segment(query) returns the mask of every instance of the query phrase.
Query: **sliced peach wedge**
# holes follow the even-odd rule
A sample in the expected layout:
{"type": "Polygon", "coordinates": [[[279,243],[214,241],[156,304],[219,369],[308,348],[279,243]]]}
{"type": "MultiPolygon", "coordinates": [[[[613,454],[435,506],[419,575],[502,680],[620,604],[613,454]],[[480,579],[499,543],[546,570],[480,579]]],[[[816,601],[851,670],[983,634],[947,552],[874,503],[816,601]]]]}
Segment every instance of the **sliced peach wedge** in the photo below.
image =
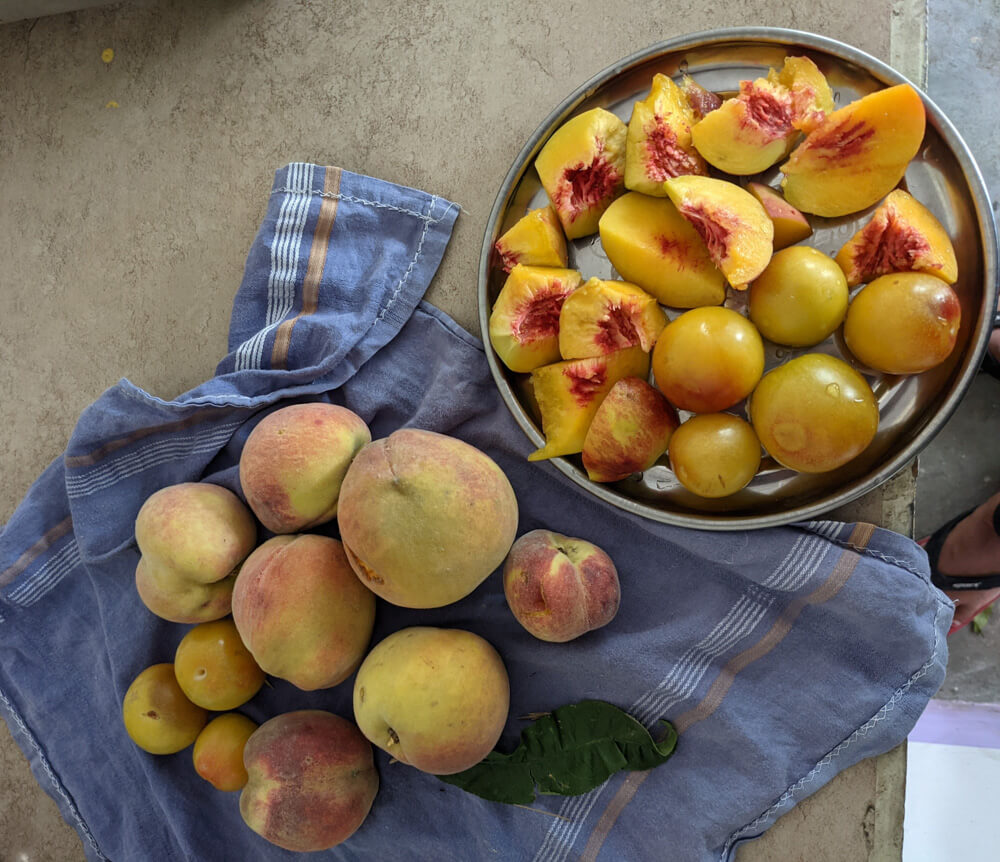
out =
{"type": "Polygon", "coordinates": [[[595,233],[600,217],[610,204],[624,189],[625,154],[627,131],[625,124],[615,115],[601,108],[595,108],[569,120],[553,133],[535,159],[535,169],[558,215],[567,238],[574,239],[595,233]]]}
{"type": "Polygon", "coordinates": [[[516,265],[512,270],[493,307],[489,323],[489,335],[491,343],[504,364],[514,372],[526,372],[559,359],[559,318],[564,301],[583,281],[579,272],[567,269],[516,265]]]}
{"type": "Polygon", "coordinates": [[[897,189],[890,193],[874,212],[871,219],[842,247],[836,258],[851,287],[890,273],[915,271],[934,275],[950,284],[956,281],[958,273],[955,252],[948,234],[930,211],[905,191],[897,189]]]}
{"type": "Polygon", "coordinates": [[[695,122],[693,112],[683,91],[666,75],[656,74],[653,79],[650,94],[645,101],[635,102],[627,133],[625,172],[625,185],[627,189],[655,196],[665,196],[661,183],[668,178],[688,174],[707,174],[707,166],[691,143],[691,126],[695,122]]]}
{"type": "Polygon", "coordinates": [[[708,114],[720,107],[723,100],[715,93],[705,88],[685,72],[680,86],[692,111],[695,121],[701,120],[708,114]]]}
{"type": "Polygon", "coordinates": [[[925,108],[919,95],[910,85],[902,84],[869,94],[828,115],[791,154],[781,170],[785,176],[782,185],[786,200],[801,211],[826,217],[837,217],[853,213],[871,206],[892,190],[904,175],[907,165],[920,148],[925,128],[925,108]]]}
{"type": "Polygon", "coordinates": [[[558,217],[550,205],[529,212],[521,218],[498,239],[495,245],[502,267],[508,274],[517,263],[534,266],[566,267],[568,261],[566,241],[558,217]]]}
{"type": "Polygon", "coordinates": [[[834,110],[835,105],[832,91],[825,77],[813,61],[806,57],[798,56],[786,57],[781,72],[771,69],[768,74],[768,80],[784,87],[790,92],[792,100],[792,124],[794,128],[806,132],[810,131],[822,122],[826,115],[834,110]]]}
{"type": "Polygon", "coordinates": [[[634,284],[622,281],[603,280],[592,278],[568,296],[563,304],[559,320],[559,349],[563,359],[587,358],[638,345],[648,353],[667,323],[666,315],[653,297],[634,284]]]}
{"type": "Polygon", "coordinates": [[[625,280],[638,285],[662,303],[671,307],[684,308],[721,304],[725,298],[725,278],[713,262],[697,231],[679,212],[669,199],[652,197],[630,191],[616,200],[603,215],[599,224],[601,242],[608,259],[625,280]]]}
{"type": "Polygon", "coordinates": [[[613,352],[602,356],[555,363],[535,369],[531,375],[533,393],[540,410],[546,445],[528,456],[528,460],[535,461],[581,452],[590,423],[604,398],[617,381],[625,377],[647,378],[649,372],[650,356],[637,346],[613,352]]]}
{"type": "Polygon", "coordinates": [[[812,228],[805,216],[798,210],[789,204],[774,189],[760,183],[749,182],[746,189],[760,202],[772,222],[774,230],[773,249],[777,251],[806,239],[813,233],[812,228]]]}
{"type": "Polygon", "coordinates": [[[764,208],[753,195],[734,183],[708,177],[684,176],[665,181],[664,187],[680,214],[691,223],[703,241],[712,260],[733,287],[741,291],[764,270],[771,258],[774,227],[764,208]]]}

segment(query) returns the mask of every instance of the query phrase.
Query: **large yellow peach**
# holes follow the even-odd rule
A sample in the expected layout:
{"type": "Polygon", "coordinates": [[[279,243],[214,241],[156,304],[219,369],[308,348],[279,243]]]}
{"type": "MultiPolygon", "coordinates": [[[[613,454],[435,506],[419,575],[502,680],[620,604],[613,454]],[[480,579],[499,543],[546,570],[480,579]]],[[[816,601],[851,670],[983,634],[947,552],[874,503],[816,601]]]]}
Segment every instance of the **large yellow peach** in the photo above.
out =
{"type": "Polygon", "coordinates": [[[271,843],[288,850],[303,852],[324,850],[346,841],[362,824],[370,810],[380,785],[371,747],[354,724],[329,712],[314,710],[303,710],[279,715],[264,723],[246,742],[244,757],[248,780],[240,796],[240,813],[249,827],[271,843]]]}
{"type": "Polygon", "coordinates": [[[289,405],[269,414],[251,432],[241,453],[239,469],[241,486],[249,505],[262,524],[274,533],[284,534],[298,532],[332,520],[336,515],[341,482],[353,457],[372,437],[365,422],[352,411],[344,407],[323,402],[289,405]]]}
{"type": "Polygon", "coordinates": [[[174,668],[178,683],[188,698],[197,705],[209,710],[222,711],[234,709],[252,698],[264,684],[265,675],[243,643],[232,619],[224,619],[201,624],[192,629],[182,638],[175,653],[174,668]]]}
{"type": "Polygon", "coordinates": [[[307,534],[275,537],[262,544],[247,560],[238,576],[233,596],[233,618],[244,644],[264,671],[284,679],[305,690],[328,688],[342,682],[357,668],[366,651],[374,624],[375,596],[355,577],[339,541],[327,537],[307,534]]]}
{"type": "Polygon", "coordinates": [[[509,680],[502,661],[494,648],[480,636],[463,630],[412,626],[397,632],[380,642],[367,656],[357,674],[354,690],[354,714],[360,730],[372,743],[391,754],[394,759],[433,774],[451,774],[465,770],[482,760],[498,742],[507,718],[509,706],[509,680]]]}
{"type": "Polygon", "coordinates": [[[402,429],[365,447],[352,464],[342,487],[339,525],[348,560],[362,582],[384,600],[404,607],[425,608],[445,606],[469,594],[502,563],[516,535],[518,509],[513,490],[501,468],[486,454],[459,439],[419,429],[402,429]]]}
{"type": "Polygon", "coordinates": [[[126,731],[136,745],[151,754],[169,754],[178,752],[194,742],[207,720],[207,712],[189,701],[177,683],[172,663],[162,663],[148,667],[135,678],[126,692],[123,702],[122,713],[126,731]]]}
{"type": "Polygon", "coordinates": [[[173,622],[196,623],[220,618],[228,614],[235,575],[240,564],[253,548],[256,540],[256,525],[250,512],[231,491],[210,483],[182,483],[161,489],[146,499],[136,518],[135,537],[142,556],[136,570],[136,585],[140,598],[154,614],[173,622]]]}

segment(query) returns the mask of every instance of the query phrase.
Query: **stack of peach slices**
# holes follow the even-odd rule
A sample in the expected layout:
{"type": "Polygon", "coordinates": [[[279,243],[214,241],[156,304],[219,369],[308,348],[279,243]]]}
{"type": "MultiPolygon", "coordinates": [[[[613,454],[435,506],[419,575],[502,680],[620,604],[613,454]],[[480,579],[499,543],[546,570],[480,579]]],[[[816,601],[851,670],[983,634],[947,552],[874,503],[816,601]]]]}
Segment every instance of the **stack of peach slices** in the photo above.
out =
{"type": "Polygon", "coordinates": [[[634,104],[629,124],[597,107],[571,118],[550,136],[534,163],[551,204],[525,214],[496,241],[496,264],[509,274],[490,314],[489,336],[498,357],[514,372],[528,374],[546,440],[532,461],[580,453],[592,481],[615,482],[648,469],[666,456],[680,484],[700,497],[726,497],[747,485],[760,468],[762,447],[781,466],[810,474],[837,469],[866,450],[880,421],[877,402],[865,375],[916,375],[943,362],[954,349],[960,322],[956,258],[949,235],[931,212],[898,185],[924,139],[925,111],[921,96],[906,83],[873,92],[837,110],[825,75],[810,58],[793,56],[724,100],[684,74],[679,84],[662,73],[654,76],[648,97],[634,104]],[[868,220],[833,258],[803,243],[814,232],[807,215],[836,218],[874,208],[868,220]],[[620,281],[588,278],[568,267],[567,242],[596,234],[620,281]],[[764,340],[797,349],[795,357],[765,373],[764,340]],[[846,360],[821,351],[799,352],[825,341],[842,326],[846,360]],[[781,162],[781,190],[748,179],[781,162]],[[729,290],[745,291],[746,314],[723,306],[729,290]]]}

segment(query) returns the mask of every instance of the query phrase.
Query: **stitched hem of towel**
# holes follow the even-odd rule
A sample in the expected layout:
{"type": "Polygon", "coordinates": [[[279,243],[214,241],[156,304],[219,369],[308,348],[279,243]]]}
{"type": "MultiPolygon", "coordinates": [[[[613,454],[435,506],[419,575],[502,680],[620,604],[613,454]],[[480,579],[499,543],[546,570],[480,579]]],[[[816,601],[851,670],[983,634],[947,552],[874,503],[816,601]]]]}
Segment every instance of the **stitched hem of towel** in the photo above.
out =
{"type": "Polygon", "coordinates": [[[935,614],[934,641],[931,655],[925,663],[912,674],[904,684],[897,689],[886,703],[867,721],[820,759],[809,772],[787,788],[771,806],[751,822],[730,834],[719,857],[722,862],[731,862],[733,853],[740,843],[760,836],[764,830],[754,835],[749,834],[761,826],[769,828],[781,813],[780,809],[788,803],[796,804],[809,793],[799,795],[799,791],[819,776],[846,750],[884,720],[914,684],[930,670],[940,653],[943,640],[938,622],[943,611],[951,609],[950,603],[946,603],[935,596],[938,608],[935,614]]]}
{"type": "Polygon", "coordinates": [[[81,838],[92,847],[97,859],[103,862],[111,861],[102,851],[89,827],[84,820],[74,800],[68,790],[59,779],[36,738],[12,702],[0,687],[0,703],[37,757],[40,764],[55,791],[59,794],[75,823],[75,827],[81,838]]]}

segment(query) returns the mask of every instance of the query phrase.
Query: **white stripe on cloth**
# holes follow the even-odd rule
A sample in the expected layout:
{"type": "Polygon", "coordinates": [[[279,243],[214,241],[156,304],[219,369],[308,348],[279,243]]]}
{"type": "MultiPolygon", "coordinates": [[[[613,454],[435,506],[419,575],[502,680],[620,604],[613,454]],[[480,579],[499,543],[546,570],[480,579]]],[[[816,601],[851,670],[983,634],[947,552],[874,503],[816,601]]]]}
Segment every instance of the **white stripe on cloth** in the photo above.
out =
{"type": "MultiPolygon", "coordinates": [[[[813,534],[803,534],[797,538],[783,560],[759,588],[755,587],[742,595],[730,610],[698,644],[688,649],[659,684],[636,700],[629,711],[645,724],[659,718],[695,691],[714,660],[751,634],[765,617],[775,598],[763,590],[793,591],[805,584],[818,568],[829,547],[824,539],[813,534]]],[[[560,820],[552,823],[532,862],[563,862],[572,850],[582,828],[606,784],[587,793],[565,800],[559,811],[560,820]]]]}
{"type": "Polygon", "coordinates": [[[309,194],[314,176],[314,166],[306,163],[291,163],[287,176],[287,192],[282,200],[271,246],[271,264],[268,278],[266,315],[263,328],[241,344],[237,350],[235,369],[261,368],[264,343],[269,333],[278,326],[293,307],[299,252],[311,198],[309,194]]]}
{"type": "Polygon", "coordinates": [[[67,477],[66,482],[68,497],[76,499],[111,486],[151,467],[172,460],[221,448],[243,422],[236,422],[220,425],[180,439],[169,438],[143,446],[83,474],[67,477]]]}
{"type": "Polygon", "coordinates": [[[8,600],[13,604],[23,607],[28,607],[41,598],[54,587],[71,571],[81,563],[79,549],[75,539],[71,539],[67,545],[54,554],[34,573],[19,583],[17,587],[8,594],[8,600]]]}

